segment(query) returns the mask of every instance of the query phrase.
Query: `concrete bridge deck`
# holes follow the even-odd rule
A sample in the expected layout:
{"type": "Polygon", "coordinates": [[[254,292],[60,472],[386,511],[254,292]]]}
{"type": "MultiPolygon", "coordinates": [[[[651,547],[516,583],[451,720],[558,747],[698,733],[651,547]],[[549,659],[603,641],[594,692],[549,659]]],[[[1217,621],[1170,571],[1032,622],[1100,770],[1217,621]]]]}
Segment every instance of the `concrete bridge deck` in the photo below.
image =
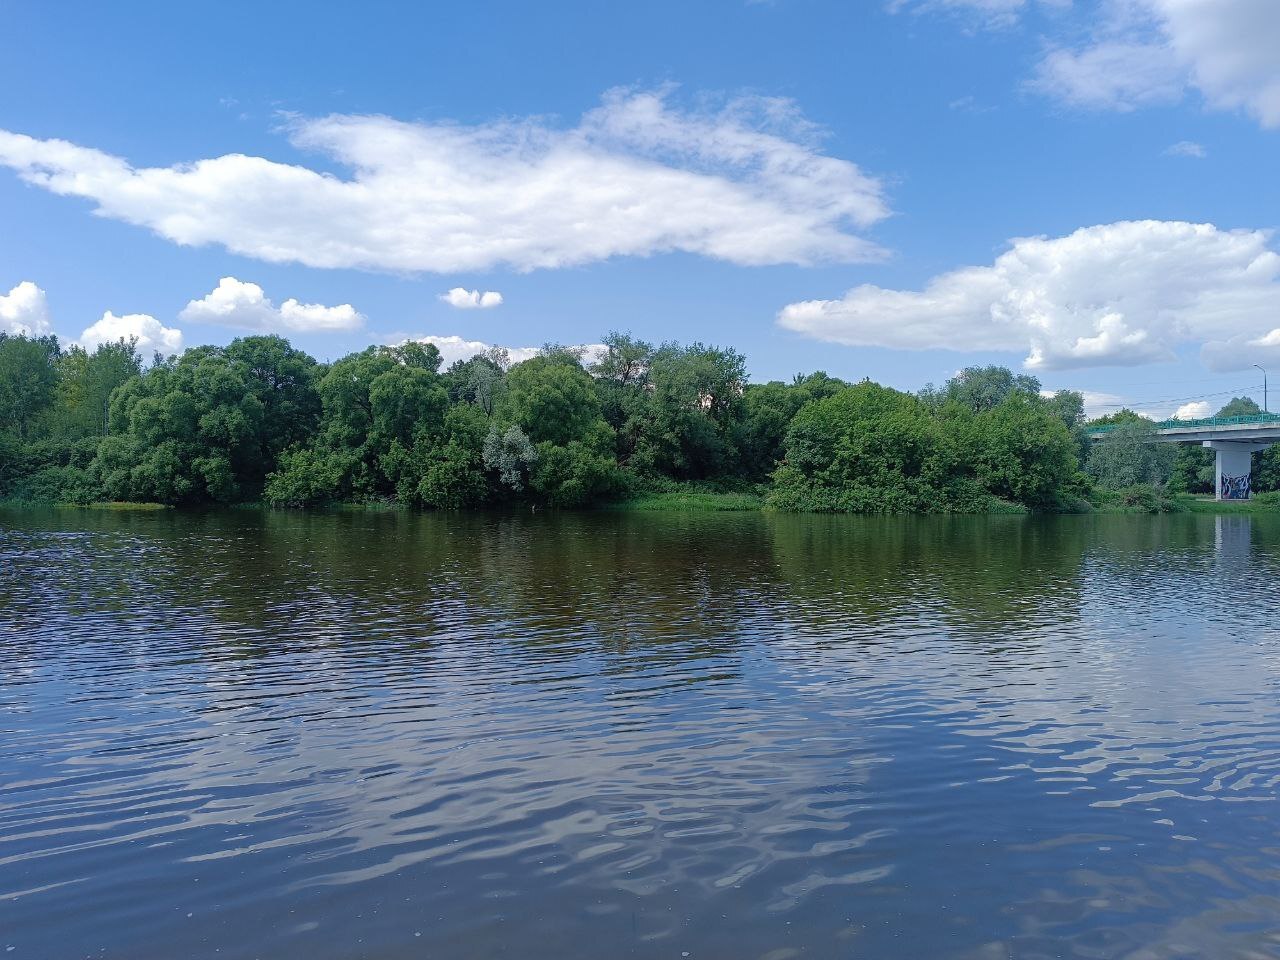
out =
{"type": "MultiPolygon", "coordinates": [[[[1259,414],[1246,416],[1189,420],[1171,419],[1155,423],[1155,439],[1164,442],[1247,441],[1280,442],[1280,414],[1259,414]]],[[[1101,440],[1120,426],[1113,424],[1088,430],[1090,439],[1101,440]]]]}

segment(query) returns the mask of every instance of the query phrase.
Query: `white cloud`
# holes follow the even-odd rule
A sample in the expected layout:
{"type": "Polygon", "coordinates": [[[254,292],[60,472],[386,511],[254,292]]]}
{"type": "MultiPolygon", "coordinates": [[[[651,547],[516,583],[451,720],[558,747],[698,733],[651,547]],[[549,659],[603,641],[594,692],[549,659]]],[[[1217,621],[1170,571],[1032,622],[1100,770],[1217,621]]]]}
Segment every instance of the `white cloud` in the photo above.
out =
{"type": "MultiPolygon", "coordinates": [[[[1207,105],[1216,109],[1246,111],[1266,128],[1280,127],[1280,4],[1274,0],[1090,0],[1072,5],[1064,1],[1053,5],[1076,11],[1076,17],[1063,16],[1050,32],[1049,47],[1030,86],[1076,107],[1128,110],[1147,105],[1178,101],[1190,89],[1198,91],[1207,105]],[[1075,40],[1081,30],[1088,38],[1082,43],[1075,40]]],[[[962,8],[978,13],[985,23],[1005,27],[1017,22],[1032,4],[1015,0],[896,0],[891,9],[909,6],[915,9],[962,8]]]]}
{"type": "Polygon", "coordinates": [[[503,297],[500,292],[492,291],[467,290],[461,287],[456,287],[439,296],[440,300],[456,308],[462,309],[491,308],[499,306],[503,303],[503,297]]]}
{"type": "Polygon", "coordinates": [[[1242,109],[1254,116],[1266,128],[1280,127],[1280,5],[1273,0],[1144,0],[1150,7],[1179,62],[1185,65],[1191,81],[1202,93],[1210,105],[1223,109],[1242,109]]]}
{"type": "Polygon", "coordinates": [[[1102,33],[1082,48],[1052,51],[1041,64],[1037,86],[1075,105],[1122,109],[1179,99],[1187,88],[1196,88],[1210,107],[1246,111],[1267,128],[1280,127],[1280,5],[1273,0],[1110,0],[1102,6],[1111,15],[1103,18],[1102,33]]]}
{"type": "MultiPolygon", "coordinates": [[[[418,342],[434,344],[440,352],[443,359],[442,370],[459,360],[465,360],[491,349],[495,345],[482,341],[465,339],[456,335],[428,335],[412,338],[418,342]]],[[[538,355],[541,351],[541,347],[521,346],[519,347],[504,347],[512,364],[519,363],[538,355]]],[[[583,351],[583,364],[589,364],[599,359],[608,348],[602,344],[581,344],[573,347],[583,351]]]]}
{"type": "Polygon", "coordinates": [[[816,300],[790,304],[779,313],[779,324],[820,339],[847,344],[909,349],[1026,351],[1025,364],[1031,370],[1139,364],[1173,359],[1178,346],[1200,342],[1203,362],[1217,370],[1239,369],[1257,361],[1257,352],[1271,350],[1280,358],[1280,331],[1259,339],[1280,317],[1280,256],[1268,248],[1269,234],[1263,231],[1217,229],[1214,225],[1164,221],[1137,221],[1087,227],[1061,238],[1018,238],[992,265],[962,268],[935,277],[919,292],[860,285],[838,300],[816,300]]]}
{"type": "Polygon", "coordinates": [[[1071,106],[1128,111],[1144,105],[1174,102],[1182,97],[1185,82],[1182,70],[1162,44],[1107,39],[1077,51],[1062,49],[1052,50],[1040,63],[1031,86],[1041,92],[1055,96],[1071,106]]]}
{"type": "Polygon", "coordinates": [[[1196,142],[1183,140],[1173,144],[1164,151],[1166,155],[1187,157],[1201,159],[1207,157],[1207,152],[1204,146],[1196,142]]]}
{"type": "Polygon", "coordinates": [[[1207,401],[1196,401],[1186,403],[1178,407],[1172,416],[1176,419],[1183,420],[1191,420],[1205,418],[1211,416],[1213,409],[1207,401]]]}
{"type": "Polygon", "coordinates": [[[1039,0],[1035,3],[1030,0],[888,0],[887,9],[892,13],[907,11],[919,14],[934,12],[952,14],[968,22],[974,22],[978,25],[997,29],[1014,26],[1024,14],[1034,8],[1050,11],[1059,11],[1069,9],[1073,0],[1039,0]]]}
{"type": "Polygon", "coordinates": [[[1087,417],[1093,418],[1114,412],[1125,405],[1123,399],[1117,395],[1108,393],[1085,390],[1081,391],[1084,401],[1084,410],[1087,417]]]}
{"type": "Polygon", "coordinates": [[[967,95],[952,100],[948,102],[948,108],[954,111],[976,114],[982,114],[994,111],[996,108],[979,102],[973,95],[967,95]]]}
{"type": "Polygon", "coordinates": [[[349,303],[331,307],[315,304],[304,304],[291,298],[277,308],[259,285],[224,276],[213,291],[200,300],[191,300],[179,315],[179,320],[189,323],[205,323],[266,332],[322,332],[352,330],[362,327],[366,318],[349,303]]]}
{"type": "Polygon", "coordinates": [[[7,295],[0,295],[0,332],[30,336],[42,336],[50,332],[51,324],[45,291],[30,281],[22,281],[12,288],[7,295]]]}
{"type": "Polygon", "coordinates": [[[433,344],[437,347],[443,359],[442,369],[446,368],[456,361],[468,359],[490,349],[493,345],[486,342],[475,340],[468,340],[456,335],[441,336],[437,335],[430,335],[413,338],[419,342],[433,344]]]}
{"type": "Polygon", "coordinates": [[[455,272],[509,266],[520,270],[559,267],[611,258],[681,251],[747,265],[875,260],[883,251],[855,232],[888,216],[882,185],[850,162],[820,153],[813,131],[788,100],[739,98],[716,110],[678,110],[665,92],[612,91],[570,129],[552,125],[542,117],[477,125],[400,122],[387,117],[334,115],[290,122],[291,142],[352,171],[349,179],[301,166],[236,153],[163,168],[135,168],[119,157],[59,140],[41,140],[0,130],[0,163],[15,169],[24,180],[57,194],[89,198],[99,215],[139,225],[182,245],[219,244],[238,254],[272,262],[391,271],[455,272]]]}
{"type": "MultiPolygon", "coordinates": [[[[1108,393],[1072,388],[1064,388],[1081,395],[1083,402],[1083,409],[1086,417],[1092,419],[1115,411],[1126,405],[1125,401],[1119,395],[1108,393]]],[[[1040,389],[1040,396],[1051,399],[1057,391],[1053,389],[1040,389]]]]}
{"type": "Polygon", "coordinates": [[[887,6],[889,11],[895,13],[908,10],[918,13],[934,11],[945,11],[974,16],[990,25],[999,26],[1007,26],[1017,21],[1019,15],[1028,5],[1027,0],[890,0],[887,6]]]}
{"type": "Polygon", "coordinates": [[[1280,366],[1280,326],[1261,335],[1239,334],[1207,343],[1202,351],[1202,360],[1212,369],[1223,371],[1248,369],[1257,363],[1266,366],[1280,366]]]}
{"type": "Polygon", "coordinates": [[[165,327],[152,316],[144,314],[115,315],[110,311],[106,311],[101,319],[83,331],[78,342],[87,350],[92,351],[100,344],[136,338],[139,350],[145,354],[154,350],[167,354],[177,353],[182,349],[183,335],[179,329],[165,327]]]}

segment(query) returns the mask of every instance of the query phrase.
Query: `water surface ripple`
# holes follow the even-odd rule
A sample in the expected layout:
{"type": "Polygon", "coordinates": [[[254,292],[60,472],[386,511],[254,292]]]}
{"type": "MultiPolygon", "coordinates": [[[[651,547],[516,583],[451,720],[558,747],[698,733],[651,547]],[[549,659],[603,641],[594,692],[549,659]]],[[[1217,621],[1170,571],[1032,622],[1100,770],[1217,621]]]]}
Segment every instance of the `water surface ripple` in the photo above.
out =
{"type": "Polygon", "coordinates": [[[776,516],[291,514],[242,511],[202,514],[0,510],[0,953],[7,958],[306,958],[817,958],[1280,957],[1280,594],[1280,523],[1264,516],[881,519],[776,516]]]}

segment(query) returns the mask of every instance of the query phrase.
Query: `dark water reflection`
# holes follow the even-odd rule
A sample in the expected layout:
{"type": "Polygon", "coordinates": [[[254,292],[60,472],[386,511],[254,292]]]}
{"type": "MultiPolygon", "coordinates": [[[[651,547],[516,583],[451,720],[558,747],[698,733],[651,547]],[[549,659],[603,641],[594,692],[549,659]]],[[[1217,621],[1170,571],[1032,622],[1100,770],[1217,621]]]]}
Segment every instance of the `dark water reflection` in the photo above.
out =
{"type": "Polygon", "coordinates": [[[6,958],[591,958],[1280,957],[1280,624],[1276,617],[1280,525],[1267,518],[872,519],[694,515],[128,514],[0,511],[0,950],[6,958]]]}

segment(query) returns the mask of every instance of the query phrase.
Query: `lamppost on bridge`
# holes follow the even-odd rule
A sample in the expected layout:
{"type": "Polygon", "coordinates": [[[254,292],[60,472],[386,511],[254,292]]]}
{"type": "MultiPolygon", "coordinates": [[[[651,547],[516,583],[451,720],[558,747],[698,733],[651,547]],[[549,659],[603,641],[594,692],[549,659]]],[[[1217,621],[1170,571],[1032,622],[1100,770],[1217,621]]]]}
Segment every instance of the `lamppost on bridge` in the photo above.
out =
{"type": "Polygon", "coordinates": [[[1258,364],[1253,364],[1253,366],[1263,372],[1264,376],[1264,413],[1269,413],[1267,390],[1267,371],[1258,364]]]}

